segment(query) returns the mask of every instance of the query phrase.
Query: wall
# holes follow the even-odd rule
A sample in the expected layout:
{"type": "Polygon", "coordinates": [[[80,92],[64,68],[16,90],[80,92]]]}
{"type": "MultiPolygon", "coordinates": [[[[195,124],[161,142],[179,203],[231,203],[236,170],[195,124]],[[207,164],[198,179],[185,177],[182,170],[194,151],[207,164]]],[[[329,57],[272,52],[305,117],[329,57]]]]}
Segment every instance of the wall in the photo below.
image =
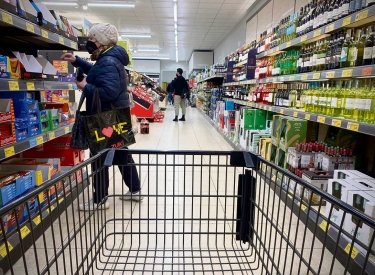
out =
{"type": "Polygon", "coordinates": [[[160,87],[164,81],[168,83],[175,78],[177,68],[181,68],[184,71],[183,76],[186,77],[188,69],[188,63],[186,62],[177,62],[169,60],[161,60],[161,68],[160,87]]]}

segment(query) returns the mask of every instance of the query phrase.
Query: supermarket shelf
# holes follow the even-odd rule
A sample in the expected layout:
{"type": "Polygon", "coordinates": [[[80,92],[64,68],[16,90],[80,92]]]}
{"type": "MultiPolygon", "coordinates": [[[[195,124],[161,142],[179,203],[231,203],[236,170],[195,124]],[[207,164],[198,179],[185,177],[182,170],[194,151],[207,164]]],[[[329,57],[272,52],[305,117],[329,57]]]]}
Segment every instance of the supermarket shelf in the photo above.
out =
{"type": "Polygon", "coordinates": [[[280,45],[274,48],[259,54],[255,57],[258,59],[274,55],[280,52],[295,46],[299,46],[303,44],[307,44],[329,36],[329,34],[338,30],[342,28],[352,28],[371,23],[375,20],[375,5],[348,16],[326,25],[320,28],[305,35],[301,36],[286,43],[280,45]]]}
{"type": "Polygon", "coordinates": [[[307,81],[326,81],[330,79],[360,78],[364,78],[371,77],[375,76],[375,65],[370,65],[368,66],[350,67],[341,69],[329,70],[318,72],[314,72],[282,76],[272,77],[261,79],[248,80],[228,83],[224,83],[223,86],[236,86],[254,84],[274,83],[279,82],[307,81]]]}
{"type": "Polygon", "coordinates": [[[346,119],[327,116],[310,113],[295,109],[291,109],[282,107],[265,105],[241,100],[225,99],[224,100],[234,101],[237,104],[241,105],[269,111],[297,118],[303,119],[328,125],[361,133],[372,136],[375,136],[375,125],[363,123],[346,119]]]}
{"type": "MultiPolygon", "coordinates": [[[[336,259],[345,265],[348,259],[350,258],[350,260],[348,268],[351,274],[355,274],[356,270],[361,269],[366,265],[366,270],[364,274],[375,274],[375,264],[371,261],[366,260],[365,256],[360,253],[353,257],[348,257],[348,252],[346,252],[347,245],[351,243],[350,239],[346,238],[343,233],[339,238],[339,232],[335,226],[328,226],[326,220],[321,216],[318,217],[318,214],[315,210],[304,203],[301,205],[301,200],[289,192],[288,187],[279,180],[269,174],[265,175],[262,171],[259,171],[260,176],[267,179],[265,181],[286,205],[292,210],[295,215],[299,216],[299,220],[304,222],[311,232],[315,232],[315,234],[320,241],[325,244],[326,248],[332,253],[337,255],[336,259]],[[337,251],[335,252],[337,242],[337,251]]],[[[232,147],[234,149],[243,151],[244,149],[240,147],[238,143],[234,143],[232,139],[206,115],[201,111],[200,111],[205,119],[217,130],[232,147]]]]}
{"type": "Polygon", "coordinates": [[[49,132],[18,142],[8,146],[2,147],[0,149],[0,160],[2,160],[13,156],[29,149],[37,146],[54,139],[58,137],[62,136],[71,132],[73,125],[73,123],[68,125],[49,132]]]}
{"type": "Polygon", "coordinates": [[[208,99],[199,95],[197,95],[197,98],[203,101],[207,101],[208,99]]]}
{"type": "MultiPolygon", "coordinates": [[[[62,49],[72,49],[77,50],[77,42],[71,40],[65,37],[59,35],[48,30],[44,29],[37,25],[32,23],[25,19],[1,9],[0,10],[1,15],[0,20],[0,26],[13,27],[17,29],[28,33],[35,34],[33,35],[22,35],[29,40],[32,39],[33,44],[38,44],[38,40],[45,43],[51,44],[55,44],[60,45],[62,49]]],[[[13,35],[19,37],[18,33],[13,35]]],[[[54,45],[54,49],[58,48],[54,45]]]]}
{"type": "Polygon", "coordinates": [[[248,60],[247,59],[234,65],[234,68],[242,67],[247,64],[248,60]]]}
{"type": "MultiPolygon", "coordinates": [[[[14,263],[23,256],[23,252],[30,248],[40,236],[42,236],[47,229],[58,219],[63,212],[67,210],[69,206],[73,203],[89,184],[87,171],[83,171],[82,176],[82,182],[78,185],[76,180],[72,181],[70,186],[69,177],[74,171],[73,172],[69,171],[66,177],[62,180],[67,189],[72,185],[72,189],[66,192],[66,197],[61,196],[56,199],[50,201],[50,205],[45,207],[41,212],[32,217],[32,221],[31,223],[27,221],[22,227],[20,224],[20,230],[21,234],[19,234],[17,230],[11,233],[7,237],[7,241],[12,248],[9,255],[14,263]]],[[[0,270],[5,274],[10,268],[4,241],[2,241],[0,247],[4,250],[0,256],[0,270]]],[[[61,174],[58,177],[65,175],[61,174]]],[[[48,182],[44,183],[48,185],[48,182]]]]}
{"type": "Polygon", "coordinates": [[[0,79],[0,91],[29,91],[52,90],[75,90],[78,88],[74,82],[63,82],[53,81],[31,80],[8,79],[0,79]]]}
{"type": "Polygon", "coordinates": [[[224,78],[224,74],[219,74],[212,76],[204,79],[197,82],[197,84],[208,81],[213,80],[221,79],[224,78]]]}

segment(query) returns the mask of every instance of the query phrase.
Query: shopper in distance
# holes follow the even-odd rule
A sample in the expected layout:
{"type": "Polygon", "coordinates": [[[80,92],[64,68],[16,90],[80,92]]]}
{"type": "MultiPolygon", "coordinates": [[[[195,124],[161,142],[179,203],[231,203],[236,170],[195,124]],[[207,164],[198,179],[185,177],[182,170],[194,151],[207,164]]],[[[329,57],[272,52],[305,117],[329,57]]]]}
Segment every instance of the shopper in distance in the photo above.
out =
{"type": "Polygon", "coordinates": [[[189,87],[186,80],[182,75],[184,71],[180,68],[178,68],[177,71],[175,80],[172,83],[172,87],[173,85],[175,95],[174,100],[175,115],[175,119],[172,121],[178,121],[179,111],[179,110],[181,106],[182,112],[182,116],[179,120],[181,121],[185,121],[186,109],[186,98],[188,97],[189,87]]]}
{"type": "MultiPolygon", "coordinates": [[[[94,95],[95,91],[99,90],[99,98],[102,112],[111,110],[112,106],[115,108],[126,108],[130,106],[130,101],[127,86],[124,67],[128,65],[129,61],[129,57],[124,48],[116,45],[118,41],[118,33],[116,27],[107,23],[103,23],[93,26],[89,32],[89,39],[86,45],[86,49],[91,55],[91,60],[96,61],[96,64],[91,64],[77,56],[67,53],[63,54],[60,59],[71,62],[74,67],[81,68],[87,76],[80,82],[77,81],[78,88],[82,90],[86,98],[86,113],[93,114],[98,112],[93,107],[94,95]]],[[[92,171],[100,169],[97,176],[93,177],[93,200],[83,204],[79,205],[79,210],[84,211],[109,208],[109,202],[107,201],[109,185],[109,167],[95,167],[95,162],[92,166],[92,171]]],[[[137,170],[134,165],[119,167],[123,180],[129,189],[129,192],[123,195],[120,199],[125,200],[132,200],[139,201],[143,199],[140,193],[140,183],[137,170]]],[[[134,164],[134,160],[130,154],[127,154],[128,164],[134,164]]]]}
{"type": "Polygon", "coordinates": [[[172,105],[174,104],[174,99],[173,97],[174,89],[172,84],[173,80],[168,84],[167,88],[168,98],[168,103],[172,105]]]}

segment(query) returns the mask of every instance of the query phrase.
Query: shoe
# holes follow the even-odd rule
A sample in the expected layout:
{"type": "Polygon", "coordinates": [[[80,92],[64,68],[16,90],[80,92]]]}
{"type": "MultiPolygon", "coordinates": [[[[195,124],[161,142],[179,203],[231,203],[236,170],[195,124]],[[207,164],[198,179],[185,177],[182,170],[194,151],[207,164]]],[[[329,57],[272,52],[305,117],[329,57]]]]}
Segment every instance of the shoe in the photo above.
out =
{"type": "Polygon", "coordinates": [[[176,122],[178,121],[178,118],[177,115],[173,121],[176,122]]]}
{"type": "Polygon", "coordinates": [[[109,202],[106,200],[105,202],[98,204],[94,203],[93,200],[90,201],[84,204],[80,204],[79,206],[79,210],[82,211],[93,211],[97,209],[100,210],[105,210],[109,209],[109,202]]]}
{"type": "Polygon", "coordinates": [[[143,200],[144,199],[143,195],[142,197],[140,191],[133,193],[129,191],[127,193],[120,197],[120,200],[127,201],[131,201],[131,200],[135,201],[139,201],[138,202],[143,200]]]}
{"type": "Polygon", "coordinates": [[[185,121],[185,116],[183,116],[178,120],[181,121],[185,121]]]}

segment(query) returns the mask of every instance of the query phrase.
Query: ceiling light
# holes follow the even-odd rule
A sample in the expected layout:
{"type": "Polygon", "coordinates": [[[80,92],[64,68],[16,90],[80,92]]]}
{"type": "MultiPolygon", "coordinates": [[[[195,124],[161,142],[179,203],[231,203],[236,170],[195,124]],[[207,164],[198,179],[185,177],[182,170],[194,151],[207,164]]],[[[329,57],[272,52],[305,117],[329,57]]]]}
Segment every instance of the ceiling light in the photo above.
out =
{"type": "Polygon", "coordinates": [[[121,34],[121,37],[125,37],[136,38],[151,38],[151,35],[145,35],[129,34],[121,34]]]}
{"type": "Polygon", "coordinates": [[[111,7],[128,8],[133,8],[136,6],[133,4],[128,4],[112,3],[88,3],[88,6],[91,7],[111,7]]]}
{"type": "Polygon", "coordinates": [[[171,58],[167,57],[134,57],[133,55],[133,59],[144,59],[159,60],[168,60],[171,58]]]}
{"type": "Polygon", "coordinates": [[[174,26],[175,30],[177,30],[177,23],[175,23],[174,26]]]}
{"type": "Polygon", "coordinates": [[[42,4],[46,5],[61,6],[75,6],[79,5],[77,3],[67,2],[42,2],[42,4]]]}
{"type": "Polygon", "coordinates": [[[176,49],[176,62],[179,62],[178,55],[178,49],[176,49]]]}
{"type": "Polygon", "coordinates": [[[175,43],[177,46],[178,41],[178,37],[176,33],[175,38],[175,43]]]}
{"type": "Polygon", "coordinates": [[[159,49],[138,49],[139,52],[159,52],[159,49]]]}
{"type": "Polygon", "coordinates": [[[177,23],[177,3],[175,3],[174,6],[174,22],[177,23]]]}
{"type": "Polygon", "coordinates": [[[177,30],[175,30],[175,35],[177,35],[177,30]]]}
{"type": "Polygon", "coordinates": [[[87,5],[83,5],[82,8],[82,9],[86,11],[87,9],[88,11],[88,6],[87,5]]]}

